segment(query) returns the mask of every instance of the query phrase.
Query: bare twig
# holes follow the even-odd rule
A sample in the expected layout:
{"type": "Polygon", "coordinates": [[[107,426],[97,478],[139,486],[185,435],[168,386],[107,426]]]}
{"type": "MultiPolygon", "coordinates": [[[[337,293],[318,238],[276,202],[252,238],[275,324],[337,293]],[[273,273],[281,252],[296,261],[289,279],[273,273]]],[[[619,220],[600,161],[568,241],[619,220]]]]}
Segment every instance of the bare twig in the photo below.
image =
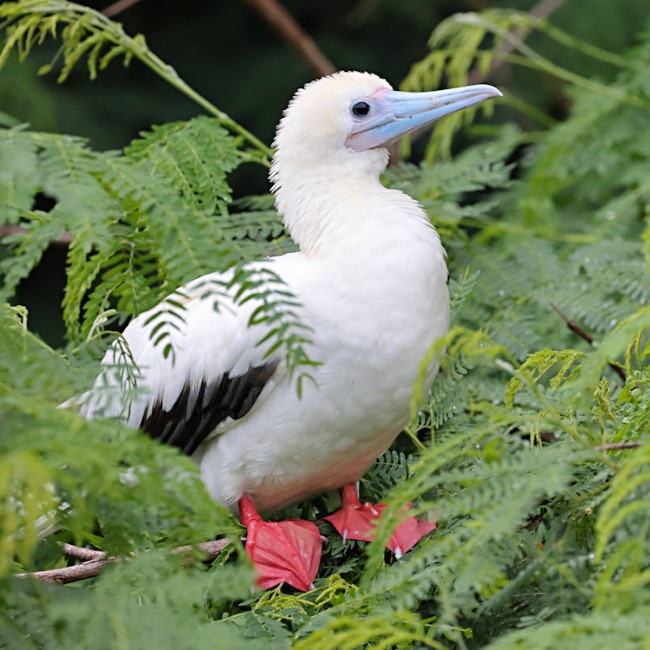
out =
{"type": "Polygon", "coordinates": [[[638,442],[620,442],[618,443],[611,443],[598,446],[595,448],[599,451],[610,451],[626,449],[630,449],[639,448],[642,444],[638,442]]]}
{"type": "Polygon", "coordinates": [[[107,559],[87,561],[76,565],[55,569],[33,572],[29,572],[16,574],[17,577],[25,578],[30,577],[45,582],[60,584],[65,584],[90,578],[95,577],[108,565],[121,560],[123,558],[107,558],[107,559]]]}
{"type": "MultiPolygon", "coordinates": [[[[104,552],[78,547],[68,544],[63,544],[64,554],[80,559],[93,558],[76,565],[43,571],[19,573],[16,577],[31,578],[50,583],[65,584],[94,577],[100,574],[103,569],[110,564],[124,560],[129,558],[115,557],[107,558],[104,552]]],[[[197,548],[202,550],[207,556],[208,561],[214,560],[229,543],[229,539],[219,539],[198,544],[194,546],[186,545],[173,549],[173,554],[189,555],[197,548]]]]}
{"type": "Polygon", "coordinates": [[[206,561],[210,561],[216,558],[221,552],[230,542],[229,540],[224,538],[225,539],[214,540],[201,543],[193,546],[191,545],[186,545],[177,547],[171,552],[174,554],[191,556],[196,548],[200,549],[208,556],[206,561]]]}
{"type": "Polygon", "coordinates": [[[141,1],[139,0],[118,0],[104,9],[101,13],[110,18],[115,16],[129,8],[134,5],[141,1]]]}
{"type": "Polygon", "coordinates": [[[65,555],[85,561],[92,561],[105,559],[106,553],[102,551],[79,547],[65,542],[62,546],[65,555]]]}
{"type": "Polygon", "coordinates": [[[355,7],[353,7],[348,16],[346,22],[351,27],[359,27],[365,23],[375,9],[378,3],[378,0],[359,0],[355,7]]]}
{"type": "Polygon", "coordinates": [[[287,10],[276,0],[246,0],[246,2],[261,14],[264,18],[303,58],[319,76],[335,73],[336,68],[323,53],[312,39],[299,25],[287,10]]]}
{"type": "MultiPolygon", "coordinates": [[[[0,241],[6,237],[17,234],[27,234],[30,229],[20,226],[4,224],[0,226],[0,241]]],[[[50,241],[51,244],[67,246],[73,241],[73,235],[65,230],[59,237],[50,241]]]]}
{"type": "Polygon", "coordinates": [[[526,525],[526,529],[531,533],[536,531],[541,523],[545,520],[546,514],[547,514],[545,509],[544,511],[531,517],[528,521],[526,525]]]}
{"type": "Polygon", "coordinates": [[[546,19],[549,15],[553,13],[563,5],[566,0],[542,0],[528,13],[532,16],[540,19],[541,20],[546,19]]]}
{"type": "Polygon", "coordinates": [[[568,317],[559,307],[555,302],[552,301],[549,303],[552,308],[565,322],[568,328],[590,344],[590,345],[594,345],[594,340],[592,336],[587,333],[580,325],[573,320],[568,317]]]}
{"type": "MultiPolygon", "coordinates": [[[[552,308],[565,322],[568,328],[590,344],[590,345],[594,345],[594,338],[583,329],[580,325],[570,318],[559,308],[557,304],[551,301],[549,304],[552,308]]],[[[608,362],[609,367],[618,375],[621,380],[625,383],[627,379],[625,371],[618,365],[612,362],[608,362]]]]}

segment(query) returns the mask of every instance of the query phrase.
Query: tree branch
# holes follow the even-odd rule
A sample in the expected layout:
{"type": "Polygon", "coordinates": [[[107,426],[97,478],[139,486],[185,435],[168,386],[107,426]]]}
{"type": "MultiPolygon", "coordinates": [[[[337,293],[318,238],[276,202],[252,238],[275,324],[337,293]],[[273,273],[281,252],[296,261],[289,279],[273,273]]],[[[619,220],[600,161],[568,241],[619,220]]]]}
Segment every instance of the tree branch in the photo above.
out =
{"type": "MultiPolygon", "coordinates": [[[[29,232],[29,229],[21,226],[6,224],[0,225],[0,241],[11,235],[20,234],[25,234],[29,232]]],[[[70,244],[73,240],[73,235],[65,230],[57,239],[50,240],[51,244],[66,246],[70,244]]]]}
{"type": "Polygon", "coordinates": [[[566,315],[555,302],[551,301],[549,304],[554,311],[564,320],[568,328],[591,345],[594,345],[594,338],[586,332],[580,325],[566,315]]]}
{"type": "MultiPolygon", "coordinates": [[[[549,303],[552,308],[565,322],[568,328],[590,344],[590,345],[594,345],[594,338],[585,331],[580,325],[570,318],[559,308],[557,304],[552,301],[549,303]]],[[[621,380],[625,383],[627,379],[625,371],[618,365],[612,362],[608,362],[609,367],[618,375],[621,380]]]]}
{"type": "Polygon", "coordinates": [[[596,447],[596,450],[601,451],[612,451],[617,450],[639,448],[642,444],[638,442],[620,442],[618,443],[612,443],[601,445],[596,447]]]}
{"type": "Polygon", "coordinates": [[[110,18],[111,18],[124,11],[134,5],[141,1],[139,0],[118,0],[104,9],[101,13],[110,18]]]}
{"type": "MultiPolygon", "coordinates": [[[[48,570],[15,574],[17,578],[32,578],[49,583],[66,584],[94,577],[97,577],[106,566],[129,558],[115,557],[107,558],[104,552],[79,547],[69,544],[63,544],[63,550],[66,555],[80,559],[88,560],[71,566],[48,570]]],[[[219,539],[198,544],[193,546],[189,545],[180,546],[172,550],[172,554],[191,555],[194,549],[201,549],[207,556],[208,561],[214,560],[225,547],[230,543],[228,539],[219,539]]]]}
{"type": "Polygon", "coordinates": [[[91,561],[105,559],[106,553],[102,551],[84,548],[72,545],[65,542],[62,546],[65,555],[79,559],[83,561],[91,561]]]}
{"type": "Polygon", "coordinates": [[[230,542],[226,537],[222,539],[209,541],[193,545],[185,545],[177,547],[171,553],[178,555],[185,555],[191,557],[195,549],[201,549],[207,556],[206,561],[213,561],[230,542]]]}
{"type": "Polygon", "coordinates": [[[244,0],[253,8],[279,33],[281,37],[291,45],[320,77],[336,72],[336,68],[323,53],[312,39],[299,25],[287,10],[276,0],[244,0]]]}

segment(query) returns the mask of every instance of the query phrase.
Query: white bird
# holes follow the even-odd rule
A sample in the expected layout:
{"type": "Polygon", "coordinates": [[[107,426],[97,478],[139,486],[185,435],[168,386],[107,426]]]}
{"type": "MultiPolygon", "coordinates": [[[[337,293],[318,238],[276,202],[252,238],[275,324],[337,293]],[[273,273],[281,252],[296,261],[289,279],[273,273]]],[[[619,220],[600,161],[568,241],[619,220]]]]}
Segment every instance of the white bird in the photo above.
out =
{"type": "MultiPolygon", "coordinates": [[[[378,179],[389,161],[386,146],[403,135],[445,115],[502,94],[491,86],[481,85],[424,93],[398,92],[375,74],[343,71],[310,83],[295,94],[278,127],[270,176],[277,208],[300,251],[250,264],[252,270],[277,274],[300,304],[296,315],[310,330],[309,356],[322,364],[310,369],[314,381],[306,381],[300,398],[279,350],[265,358],[270,343],[257,345],[270,329],[270,324],[247,325],[259,302],[238,303],[232,290],[222,293],[232,274],[212,273],[189,283],[157,307],[135,318],[122,334],[138,370],[137,391],[125,415],[124,406],[109,398],[110,388],[123,384],[119,367],[127,362],[123,346],[113,345],[105,355],[104,369],[81,412],[87,417],[121,416],[126,423],[194,456],[204,482],[213,499],[233,509],[239,504],[243,522],[248,527],[247,549],[259,573],[258,584],[267,588],[284,580],[303,590],[311,587],[320,559],[320,537],[314,524],[292,520],[267,525],[254,509],[271,512],[318,494],[355,483],[408,423],[411,391],[425,353],[449,328],[449,301],[444,249],[422,206],[401,191],[385,188],[378,179]],[[175,303],[184,303],[183,324],[169,332],[174,355],[166,358],[151,339],[156,314],[175,303]]],[[[352,487],[343,491],[343,510],[331,518],[345,537],[371,539],[372,521],[383,508],[360,504],[352,487]]],[[[434,526],[412,520],[410,546],[434,526]]],[[[438,370],[433,361],[426,376],[429,386],[438,370]]],[[[392,547],[398,554],[407,551],[395,540],[392,547]]]]}

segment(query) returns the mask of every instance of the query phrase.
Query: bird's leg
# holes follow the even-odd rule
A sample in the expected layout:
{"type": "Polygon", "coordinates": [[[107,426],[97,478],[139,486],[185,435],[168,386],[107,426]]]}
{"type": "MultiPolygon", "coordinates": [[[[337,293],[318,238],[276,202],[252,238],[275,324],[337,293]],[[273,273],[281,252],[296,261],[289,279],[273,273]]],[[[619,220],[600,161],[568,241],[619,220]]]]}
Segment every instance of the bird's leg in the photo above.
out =
{"type": "Polygon", "coordinates": [[[301,591],[309,591],[313,586],[320,562],[322,547],[321,536],[315,524],[304,520],[291,519],[279,522],[265,522],[258,513],[250,496],[244,495],[238,502],[241,521],[247,529],[246,551],[258,574],[256,582],[259,587],[267,589],[284,582],[301,591]]]}
{"type": "MultiPolygon", "coordinates": [[[[386,506],[385,504],[360,503],[356,488],[353,482],[341,488],[341,510],[324,518],[333,524],[344,540],[351,539],[365,541],[371,541],[375,538],[374,528],[376,520],[378,520],[386,506]]],[[[436,523],[423,520],[419,520],[415,517],[410,517],[397,528],[386,545],[395,554],[398,559],[409,550],[425,535],[435,529],[436,523]]]]}

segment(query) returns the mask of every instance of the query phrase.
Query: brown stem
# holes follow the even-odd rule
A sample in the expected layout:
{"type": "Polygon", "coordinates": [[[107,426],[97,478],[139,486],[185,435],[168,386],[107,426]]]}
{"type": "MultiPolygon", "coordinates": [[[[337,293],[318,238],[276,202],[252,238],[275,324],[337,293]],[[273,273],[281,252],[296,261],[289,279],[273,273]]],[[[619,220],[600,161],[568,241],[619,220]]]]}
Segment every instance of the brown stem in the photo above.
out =
{"type": "Polygon", "coordinates": [[[120,560],[122,558],[109,558],[100,560],[92,560],[75,565],[56,569],[15,574],[15,576],[24,578],[29,577],[45,582],[60,584],[65,584],[86,579],[97,576],[108,565],[120,560]]]}
{"type": "Polygon", "coordinates": [[[194,545],[185,545],[177,547],[171,552],[174,554],[181,554],[191,556],[196,548],[201,549],[207,556],[208,561],[214,560],[230,542],[227,538],[204,542],[194,545]]]}
{"type": "Polygon", "coordinates": [[[312,39],[299,25],[287,10],[276,0],[246,0],[246,2],[262,15],[265,20],[297,51],[318,75],[322,76],[336,72],[336,68],[323,53],[312,39]]]}
{"type": "Polygon", "coordinates": [[[357,4],[350,12],[345,23],[351,27],[359,27],[365,23],[375,9],[379,1],[380,0],[360,0],[357,4]]]}
{"type": "MultiPolygon", "coordinates": [[[[95,577],[108,565],[129,558],[113,557],[107,559],[104,552],[81,548],[68,544],[64,544],[64,554],[81,559],[92,557],[90,560],[71,566],[42,571],[19,573],[16,577],[31,578],[50,583],[65,584],[95,577]]],[[[207,556],[208,561],[214,560],[229,543],[229,539],[219,539],[198,544],[194,546],[186,545],[175,548],[171,553],[178,554],[191,554],[195,548],[201,549],[207,556]]]]}
{"type": "Polygon", "coordinates": [[[102,551],[79,547],[71,544],[65,543],[62,546],[65,555],[79,559],[83,561],[92,561],[105,559],[106,553],[102,551]]]}
{"type": "Polygon", "coordinates": [[[556,313],[564,320],[568,328],[590,344],[593,345],[594,341],[593,337],[586,332],[580,325],[573,320],[568,317],[559,307],[555,302],[551,301],[549,304],[556,313]]]}
{"type": "MultiPolygon", "coordinates": [[[[0,241],[6,237],[16,234],[28,234],[29,229],[21,226],[6,224],[0,225],[0,241]]],[[[65,230],[57,239],[53,239],[49,242],[52,244],[67,246],[73,241],[73,235],[65,230]]]]}
{"type": "Polygon", "coordinates": [[[104,9],[101,13],[108,17],[113,17],[129,8],[134,5],[141,1],[139,0],[118,0],[104,9]]]}
{"type": "Polygon", "coordinates": [[[620,442],[618,443],[611,443],[598,446],[595,448],[599,451],[609,451],[627,449],[639,448],[642,444],[638,442],[620,442]]]}
{"type": "MultiPolygon", "coordinates": [[[[549,303],[552,308],[565,322],[568,328],[586,341],[591,345],[594,345],[595,339],[585,331],[580,325],[570,318],[559,308],[557,304],[552,301],[549,303]]],[[[609,367],[618,375],[621,380],[625,383],[627,379],[625,372],[620,366],[612,362],[608,362],[609,367]]]]}

